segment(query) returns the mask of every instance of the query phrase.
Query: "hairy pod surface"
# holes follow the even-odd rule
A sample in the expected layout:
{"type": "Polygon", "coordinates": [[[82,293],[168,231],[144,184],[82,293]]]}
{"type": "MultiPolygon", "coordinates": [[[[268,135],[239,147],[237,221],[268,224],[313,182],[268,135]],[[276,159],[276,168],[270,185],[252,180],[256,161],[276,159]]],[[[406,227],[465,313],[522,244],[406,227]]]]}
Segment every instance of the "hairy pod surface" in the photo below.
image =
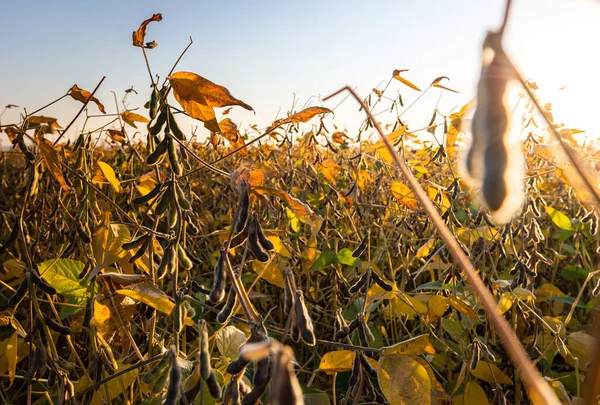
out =
{"type": "Polygon", "coordinates": [[[222,248],[219,259],[214,269],[214,273],[213,286],[209,296],[210,303],[217,303],[221,302],[224,298],[225,294],[226,274],[225,269],[225,255],[227,254],[222,248]]]}
{"type": "Polygon", "coordinates": [[[295,298],[294,309],[296,323],[302,339],[307,345],[314,346],[316,343],[316,337],[315,337],[313,324],[305,304],[303,292],[297,289],[295,298]]]}

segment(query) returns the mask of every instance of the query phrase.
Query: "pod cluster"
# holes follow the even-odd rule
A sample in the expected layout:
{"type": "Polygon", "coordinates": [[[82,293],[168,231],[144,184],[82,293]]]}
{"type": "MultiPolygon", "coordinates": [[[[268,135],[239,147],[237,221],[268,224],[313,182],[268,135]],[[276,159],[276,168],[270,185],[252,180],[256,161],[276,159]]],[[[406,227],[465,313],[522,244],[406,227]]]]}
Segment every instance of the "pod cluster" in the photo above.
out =
{"type": "MultiPolygon", "coordinates": [[[[219,303],[225,299],[225,288],[227,279],[227,275],[225,267],[225,262],[228,249],[238,247],[247,241],[251,251],[257,259],[262,262],[266,262],[270,259],[267,251],[274,249],[274,245],[266,236],[261,226],[256,213],[250,214],[250,205],[249,184],[245,181],[240,184],[240,190],[237,207],[232,226],[232,236],[230,240],[224,243],[220,251],[220,255],[214,270],[213,286],[209,295],[209,300],[213,303],[219,303]]],[[[219,322],[224,322],[229,316],[235,304],[236,297],[234,292],[230,290],[227,302],[220,314],[219,318],[219,322]]]]}
{"type": "MultiPolygon", "coordinates": [[[[271,379],[271,357],[267,355],[256,359],[254,367],[253,386],[251,390],[247,392],[246,388],[241,388],[240,378],[232,379],[226,388],[231,394],[233,404],[252,405],[257,403],[259,399],[265,391],[267,385],[271,379]]],[[[252,324],[251,334],[246,343],[240,347],[240,354],[238,358],[229,363],[226,369],[227,373],[236,376],[242,375],[245,368],[253,359],[243,355],[244,347],[252,344],[264,342],[269,342],[267,332],[263,324],[252,324]]]]}
{"type": "Polygon", "coordinates": [[[199,393],[201,386],[201,381],[205,382],[212,397],[219,400],[223,395],[222,390],[217,380],[216,375],[211,365],[211,358],[209,348],[209,339],[206,322],[202,320],[198,324],[199,329],[200,349],[196,357],[196,363],[193,374],[186,380],[184,387],[184,393],[187,403],[192,403],[199,393]]]}
{"type": "Polygon", "coordinates": [[[501,46],[501,37],[499,33],[489,32],[484,43],[483,62],[477,93],[477,104],[472,123],[472,140],[465,154],[463,171],[466,178],[473,187],[481,189],[482,200],[489,210],[493,221],[498,224],[509,222],[523,204],[524,198],[523,188],[524,168],[524,158],[518,138],[511,130],[510,108],[507,104],[509,84],[514,77],[513,69],[501,46]]]}

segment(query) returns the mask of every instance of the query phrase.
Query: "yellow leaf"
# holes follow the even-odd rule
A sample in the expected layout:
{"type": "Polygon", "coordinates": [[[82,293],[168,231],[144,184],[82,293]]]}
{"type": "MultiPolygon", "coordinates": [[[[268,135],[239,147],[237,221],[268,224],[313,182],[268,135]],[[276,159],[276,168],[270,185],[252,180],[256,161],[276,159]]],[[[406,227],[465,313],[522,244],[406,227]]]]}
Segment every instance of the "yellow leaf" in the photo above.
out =
{"type": "Polygon", "coordinates": [[[408,186],[398,181],[391,183],[390,189],[393,196],[397,199],[399,203],[405,206],[414,210],[418,209],[417,201],[415,198],[413,193],[408,186]]]}
{"type": "Polygon", "coordinates": [[[453,296],[450,296],[449,299],[451,305],[458,311],[468,316],[473,319],[479,319],[479,318],[476,312],[465,302],[464,301],[453,296]]]}
{"type": "Polygon", "coordinates": [[[545,283],[538,288],[536,290],[537,297],[541,300],[548,300],[554,297],[561,297],[567,295],[562,292],[559,288],[554,285],[549,283],[545,283]]]}
{"type": "Polygon", "coordinates": [[[38,145],[43,159],[44,165],[52,174],[61,186],[67,193],[70,189],[65,180],[61,166],[61,162],[58,153],[50,141],[42,137],[37,138],[38,145]]]}
{"type": "Polygon", "coordinates": [[[470,370],[472,375],[486,382],[513,385],[513,381],[501,370],[494,364],[486,361],[480,360],[474,370],[470,370]]]}
{"type": "Polygon", "coordinates": [[[137,128],[135,122],[146,123],[150,122],[149,121],[148,119],[138,114],[131,111],[126,111],[122,113],[121,112],[121,117],[126,123],[135,128],[137,128]]]}
{"type": "Polygon", "coordinates": [[[281,287],[279,288],[284,288],[284,279],[283,274],[276,262],[272,261],[265,263],[255,260],[252,264],[253,271],[258,274],[259,277],[272,284],[281,287]]]}
{"type": "Polygon", "coordinates": [[[123,192],[123,189],[119,181],[116,177],[116,175],[112,167],[108,164],[102,161],[98,161],[98,165],[104,176],[110,184],[113,189],[118,193],[123,192]]]}
{"type": "Polygon", "coordinates": [[[477,382],[473,381],[469,381],[465,387],[464,393],[454,398],[454,405],[469,405],[474,404],[489,405],[489,402],[484,390],[477,382]]]}
{"type": "Polygon", "coordinates": [[[571,366],[576,367],[578,365],[580,370],[585,370],[587,365],[592,359],[592,354],[596,345],[596,339],[592,336],[582,331],[577,331],[568,335],[566,342],[566,345],[569,350],[569,354],[565,359],[571,366]],[[574,361],[578,358],[578,362],[574,361]]]}
{"type": "Polygon", "coordinates": [[[400,76],[400,73],[408,71],[408,69],[404,69],[400,70],[397,69],[393,71],[393,78],[397,79],[398,80],[402,83],[411,88],[417,91],[421,91],[419,88],[412,83],[406,79],[400,76]]]}
{"type": "Polygon", "coordinates": [[[279,237],[275,235],[268,235],[268,231],[267,234],[267,239],[272,242],[273,246],[274,246],[273,251],[285,257],[290,259],[292,258],[291,254],[287,248],[288,247],[284,246],[279,237]]]}
{"type": "Polygon", "coordinates": [[[397,354],[387,356],[385,355],[379,359],[378,378],[379,386],[390,405],[431,405],[431,392],[432,382],[426,369],[417,361],[410,356],[397,354]]]}
{"type": "Polygon", "coordinates": [[[121,289],[116,291],[117,294],[121,294],[142,302],[166,314],[170,314],[172,311],[175,305],[164,292],[159,289],[150,282],[145,282],[129,286],[125,289],[121,289]]]}
{"type": "Polygon", "coordinates": [[[146,32],[147,27],[150,22],[157,21],[157,22],[162,20],[162,14],[156,13],[150,18],[143,21],[140,26],[137,30],[133,32],[133,46],[151,49],[157,46],[157,42],[153,41],[145,43],[144,44],[146,32]]]}
{"type": "Polygon", "coordinates": [[[220,353],[224,358],[231,359],[237,358],[239,355],[239,348],[246,340],[246,334],[234,326],[230,325],[217,331],[214,335],[217,347],[220,353]]]}
{"type": "Polygon", "coordinates": [[[332,159],[327,159],[316,165],[319,172],[333,185],[337,185],[338,173],[343,169],[332,159]]]}
{"type": "Polygon", "coordinates": [[[75,83],[70,89],[67,94],[71,96],[72,98],[85,104],[88,100],[88,99],[96,104],[98,109],[105,115],[105,109],[103,105],[96,97],[92,97],[91,93],[88,91],[78,87],[75,83]]]}
{"type": "Polygon", "coordinates": [[[186,112],[193,118],[197,119],[204,122],[205,127],[213,132],[222,132],[217,122],[213,107],[222,107],[238,105],[248,110],[254,111],[251,106],[232,96],[229,90],[206,79],[194,73],[188,72],[177,72],[172,74],[169,78],[175,98],[186,112]]]}
{"type": "Polygon", "coordinates": [[[312,106],[314,107],[309,107],[286,118],[278,120],[273,123],[273,126],[277,126],[289,123],[299,123],[306,122],[313,118],[314,116],[322,114],[333,113],[330,109],[322,107],[312,106]]]}
{"type": "Polygon", "coordinates": [[[534,299],[536,299],[535,298],[534,294],[530,291],[526,289],[521,287],[518,287],[513,289],[513,294],[518,298],[524,301],[530,301],[534,299]]]}
{"type": "Polygon", "coordinates": [[[430,238],[427,242],[418,249],[415,256],[416,259],[423,258],[428,256],[435,245],[436,238],[430,238]]]}
{"type": "MultiPolygon", "coordinates": [[[[135,368],[114,379],[107,382],[107,390],[100,389],[95,391],[90,405],[102,405],[109,402],[106,397],[108,392],[108,397],[113,400],[122,394],[126,392],[127,388],[131,386],[137,379],[139,372],[139,368],[135,368]]],[[[124,364],[122,360],[118,360],[115,372],[121,371],[123,369],[130,367],[130,364],[124,364]]]]}
{"type": "Polygon", "coordinates": [[[334,374],[332,373],[351,371],[353,363],[356,353],[350,350],[339,350],[325,353],[321,360],[319,367],[320,370],[328,374],[334,374]]]}
{"type": "Polygon", "coordinates": [[[18,362],[18,341],[17,343],[18,336],[16,330],[11,336],[6,346],[6,350],[5,355],[7,360],[9,379],[11,386],[14,380],[16,371],[16,366],[18,362]]]}
{"type": "Polygon", "coordinates": [[[399,292],[394,294],[393,300],[392,298],[389,304],[384,309],[384,315],[388,318],[392,319],[402,315],[406,316],[410,320],[414,319],[419,314],[423,314],[427,313],[427,307],[420,301],[413,297],[412,297],[399,292]]]}
{"type": "Polygon", "coordinates": [[[101,298],[99,295],[94,302],[94,313],[89,325],[96,327],[98,332],[105,340],[109,341],[117,330],[130,321],[136,313],[137,309],[137,305],[132,298],[126,296],[116,295],[113,299],[115,306],[109,298],[101,298]]]}
{"type": "Polygon", "coordinates": [[[566,230],[573,230],[573,228],[569,217],[560,211],[554,208],[549,206],[545,206],[545,209],[550,216],[554,224],[561,229],[566,230]]]}
{"type": "Polygon", "coordinates": [[[441,295],[433,295],[427,303],[430,320],[432,322],[442,317],[448,308],[449,306],[448,299],[441,295]]]}
{"type": "Polygon", "coordinates": [[[422,334],[424,335],[417,336],[394,345],[381,348],[384,355],[399,354],[419,355],[424,353],[429,354],[435,354],[436,352],[429,339],[429,334],[422,334]]]}
{"type": "Polygon", "coordinates": [[[501,314],[507,313],[506,312],[510,309],[511,309],[513,304],[516,300],[516,296],[513,293],[509,292],[503,292],[498,303],[498,309],[501,314]]]}
{"type": "MultiPolygon", "coordinates": [[[[379,140],[379,141],[373,144],[369,145],[366,149],[368,151],[374,151],[376,156],[384,160],[386,163],[391,164],[393,160],[392,156],[387,148],[386,144],[383,140],[379,140]]],[[[387,139],[393,146],[399,138],[405,134],[407,126],[402,126],[386,136],[387,139]]]]}

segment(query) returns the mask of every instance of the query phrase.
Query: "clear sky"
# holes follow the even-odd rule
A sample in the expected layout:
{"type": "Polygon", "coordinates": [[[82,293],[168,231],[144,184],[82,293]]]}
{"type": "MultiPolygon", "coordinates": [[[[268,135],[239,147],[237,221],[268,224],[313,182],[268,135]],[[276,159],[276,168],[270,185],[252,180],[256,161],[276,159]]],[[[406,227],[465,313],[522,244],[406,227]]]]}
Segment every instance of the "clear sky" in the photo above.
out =
{"type": "MultiPolygon", "coordinates": [[[[367,1],[361,0],[305,1],[229,0],[218,1],[90,0],[14,1],[0,0],[3,33],[0,48],[0,107],[12,102],[22,107],[5,112],[2,123],[16,122],[24,106],[31,112],[63,94],[75,83],[91,91],[103,75],[107,77],[97,96],[112,114],[116,111],[112,91],[121,99],[124,91],[132,86],[141,94],[128,100],[128,107],[141,107],[149,96],[149,81],[141,51],[131,45],[131,34],[143,20],[158,12],[163,14],[163,21],[150,24],[146,38],[158,41],[158,47],[148,52],[153,71],[164,77],[192,36],[194,43],[177,69],[192,71],[229,88],[233,95],[253,106],[257,115],[237,107],[231,117],[245,129],[250,123],[264,127],[291,107],[294,93],[301,107],[306,103],[320,105],[319,99],[347,84],[355,86],[362,95],[367,95],[373,87],[387,83],[394,69],[411,69],[404,76],[424,89],[436,76],[450,76],[446,85],[461,92],[457,95],[443,91],[439,107],[441,111],[448,111],[468,101],[474,94],[480,61],[481,43],[487,29],[496,27],[501,22],[504,0],[425,0],[367,1]]],[[[596,115],[600,90],[600,2],[593,0],[515,0],[506,40],[507,50],[524,75],[539,83],[544,101],[553,102],[555,120],[598,135],[600,128],[596,115]]],[[[413,130],[426,125],[441,92],[429,91],[405,117],[413,130]]],[[[342,128],[347,127],[351,136],[364,117],[348,99],[336,111],[335,123],[342,128]]],[[[64,127],[82,105],[68,97],[42,113],[59,119],[64,127]]],[[[391,98],[400,90],[407,104],[420,94],[395,81],[388,92],[391,98]]],[[[90,129],[102,125],[104,118],[91,122],[90,129]]],[[[324,105],[331,108],[339,102],[339,98],[324,105]]],[[[393,121],[382,115],[383,123],[393,121]]],[[[90,115],[98,111],[92,106],[90,115]]]]}

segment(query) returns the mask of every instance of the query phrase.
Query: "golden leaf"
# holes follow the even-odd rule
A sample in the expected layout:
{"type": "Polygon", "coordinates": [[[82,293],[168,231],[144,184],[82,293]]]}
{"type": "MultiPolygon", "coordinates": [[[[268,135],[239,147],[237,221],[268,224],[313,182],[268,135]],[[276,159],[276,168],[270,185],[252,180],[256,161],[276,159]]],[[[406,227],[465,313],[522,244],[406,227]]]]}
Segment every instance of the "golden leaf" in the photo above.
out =
{"type": "Polygon", "coordinates": [[[449,299],[451,305],[458,311],[464,314],[473,319],[479,319],[479,318],[476,312],[465,302],[464,301],[453,296],[450,296],[449,299]]]}
{"type": "Polygon", "coordinates": [[[392,76],[399,81],[409,87],[417,91],[421,91],[418,87],[406,79],[400,76],[400,73],[409,71],[407,70],[409,69],[404,69],[400,70],[396,69],[395,71],[394,69],[392,76]]]}
{"type": "Polygon", "coordinates": [[[78,87],[75,83],[69,90],[67,94],[71,96],[72,98],[85,104],[89,100],[95,103],[100,111],[105,115],[105,109],[103,105],[96,97],[92,97],[91,93],[88,91],[78,87]]]}
{"type": "Polygon", "coordinates": [[[383,354],[386,355],[399,354],[418,355],[426,353],[429,354],[435,354],[436,352],[429,339],[429,334],[423,334],[404,341],[391,346],[381,348],[383,354]]]}
{"type": "Polygon", "coordinates": [[[343,169],[332,159],[327,159],[318,164],[317,163],[317,168],[320,173],[333,185],[337,185],[338,173],[343,169]]]}
{"type": "Polygon", "coordinates": [[[126,111],[122,113],[121,112],[121,117],[126,123],[135,128],[137,128],[135,122],[146,123],[150,122],[149,121],[148,119],[138,114],[131,111],[126,111]]]}
{"type": "Polygon", "coordinates": [[[430,238],[427,242],[418,249],[415,256],[416,259],[427,257],[435,245],[436,238],[430,238]]]}
{"type": "Polygon", "coordinates": [[[379,359],[379,366],[377,374],[380,388],[385,397],[391,405],[431,405],[431,394],[432,382],[426,369],[417,361],[412,356],[397,354],[382,357],[379,359]]]}
{"type": "Polygon", "coordinates": [[[428,300],[427,304],[429,316],[430,321],[434,321],[442,317],[448,308],[449,307],[449,303],[447,298],[441,295],[434,295],[428,300]]]}
{"type": "Polygon", "coordinates": [[[114,129],[108,129],[107,132],[108,136],[114,141],[119,143],[123,145],[126,143],[125,135],[123,131],[114,129]]]}
{"type": "Polygon", "coordinates": [[[441,81],[441,80],[445,79],[449,80],[450,79],[446,76],[441,76],[434,79],[434,80],[431,84],[431,86],[446,90],[451,92],[458,93],[458,92],[454,90],[439,84],[441,81]]]}
{"type": "Polygon", "coordinates": [[[513,385],[513,381],[500,369],[494,364],[486,361],[480,360],[474,370],[470,370],[471,374],[480,379],[487,382],[494,383],[513,385]]]}
{"type": "Polygon", "coordinates": [[[509,292],[503,292],[498,303],[498,309],[501,315],[502,314],[506,313],[510,308],[511,310],[513,303],[516,301],[516,297],[513,293],[509,292]]]}
{"type": "Polygon", "coordinates": [[[238,105],[248,110],[254,111],[251,106],[232,96],[229,90],[206,79],[194,73],[188,72],[177,72],[172,74],[169,78],[176,99],[182,107],[191,117],[204,122],[206,128],[214,132],[222,132],[217,122],[213,107],[222,107],[238,105]]]}
{"type": "Polygon", "coordinates": [[[134,31],[132,36],[133,38],[133,46],[141,47],[151,49],[157,46],[157,43],[154,41],[144,44],[146,32],[147,27],[150,22],[157,21],[157,22],[162,20],[162,14],[156,13],[150,18],[143,21],[138,29],[139,30],[134,31]]]}
{"type": "Polygon", "coordinates": [[[286,124],[289,123],[301,123],[306,122],[313,118],[314,116],[322,114],[333,113],[333,111],[327,108],[312,106],[314,107],[309,107],[286,118],[278,120],[274,122],[273,126],[286,124]]]}
{"type": "Polygon", "coordinates": [[[44,165],[52,174],[61,186],[67,193],[70,189],[65,180],[61,166],[61,162],[58,153],[50,141],[42,137],[39,137],[36,139],[43,159],[44,165]]]}
{"type": "Polygon", "coordinates": [[[16,368],[18,361],[18,343],[17,339],[18,339],[17,331],[14,331],[9,340],[6,346],[6,350],[5,354],[7,362],[10,385],[12,385],[15,378],[16,368]]]}
{"type": "MultiPolygon", "coordinates": [[[[384,160],[386,163],[391,164],[393,160],[392,156],[383,140],[379,140],[379,141],[373,144],[369,145],[366,149],[368,151],[374,151],[376,156],[384,160]]],[[[407,126],[402,126],[386,136],[389,142],[393,145],[397,142],[399,138],[405,134],[407,126]]]]}
{"type": "Polygon", "coordinates": [[[123,189],[119,181],[116,177],[116,175],[112,167],[108,164],[102,161],[98,161],[98,165],[104,176],[110,184],[113,189],[118,193],[123,192],[123,189]]]}
{"type": "Polygon", "coordinates": [[[409,187],[402,183],[398,181],[391,183],[390,189],[392,194],[397,201],[401,204],[409,208],[414,210],[418,209],[417,201],[409,187]]]}
{"type": "Polygon", "coordinates": [[[271,284],[275,285],[281,288],[284,288],[284,279],[283,274],[276,262],[272,261],[265,263],[255,260],[252,264],[252,269],[258,276],[271,284]]]}
{"type": "Polygon", "coordinates": [[[462,132],[463,122],[465,117],[474,109],[475,105],[475,99],[472,99],[466,104],[462,107],[460,111],[456,113],[452,113],[449,118],[450,122],[448,130],[446,136],[446,143],[445,145],[447,150],[452,148],[455,146],[458,136],[458,134],[462,132]]]}
{"type": "Polygon", "coordinates": [[[489,405],[489,402],[484,390],[477,382],[473,381],[468,381],[465,387],[464,393],[455,397],[453,401],[455,405],[469,405],[474,404],[489,405]]]}
{"type": "Polygon", "coordinates": [[[322,358],[319,366],[319,370],[323,371],[328,374],[350,371],[352,368],[353,363],[356,353],[350,350],[339,350],[325,353],[322,358]]]}

